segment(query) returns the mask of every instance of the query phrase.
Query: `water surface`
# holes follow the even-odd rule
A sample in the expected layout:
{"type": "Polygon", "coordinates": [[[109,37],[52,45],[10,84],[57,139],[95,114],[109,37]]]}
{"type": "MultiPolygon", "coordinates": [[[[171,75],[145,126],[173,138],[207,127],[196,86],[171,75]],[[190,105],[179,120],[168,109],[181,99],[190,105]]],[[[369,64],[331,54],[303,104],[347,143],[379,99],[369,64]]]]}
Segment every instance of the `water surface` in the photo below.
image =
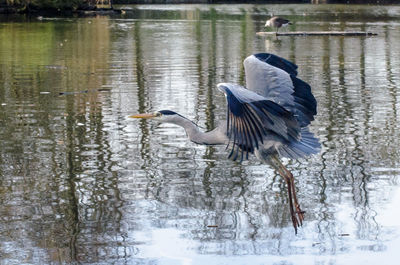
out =
{"type": "Polygon", "coordinates": [[[79,18],[50,18],[0,17],[0,264],[37,264],[60,263],[105,264],[290,264],[395,264],[400,257],[400,211],[399,162],[400,12],[400,6],[287,5],[200,5],[146,6],[125,6],[128,10],[123,16],[79,18]],[[224,147],[207,147],[188,142],[183,129],[172,125],[127,119],[130,114],[167,109],[174,110],[191,119],[206,130],[214,127],[226,115],[225,98],[215,87],[220,82],[244,83],[243,59],[254,52],[271,52],[289,59],[299,65],[299,77],[310,84],[318,101],[318,115],[310,129],[321,139],[322,153],[306,160],[285,162],[296,178],[297,194],[306,213],[304,225],[295,236],[289,215],[284,181],[269,167],[252,159],[241,164],[229,161],[224,147]],[[295,22],[289,30],[307,31],[320,30],[359,30],[379,33],[374,37],[257,37],[255,33],[262,30],[269,13],[283,15],[295,22]]]}

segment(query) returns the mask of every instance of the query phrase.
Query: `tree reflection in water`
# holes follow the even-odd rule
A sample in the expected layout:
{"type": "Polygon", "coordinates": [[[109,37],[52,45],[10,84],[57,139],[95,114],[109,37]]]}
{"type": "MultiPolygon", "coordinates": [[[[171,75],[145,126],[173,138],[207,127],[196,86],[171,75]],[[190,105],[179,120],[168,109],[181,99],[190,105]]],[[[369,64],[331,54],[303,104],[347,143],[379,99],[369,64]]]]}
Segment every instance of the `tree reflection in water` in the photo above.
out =
{"type": "Polygon", "coordinates": [[[124,19],[106,17],[44,20],[30,23],[3,21],[0,30],[0,202],[0,261],[6,263],[105,263],[164,263],[175,259],[207,261],[212,257],[222,262],[244,263],[242,257],[254,264],[265,262],[297,262],[296,257],[324,262],[346,259],[355,260],[354,255],[371,258],[376,253],[387,253],[396,240],[400,228],[382,217],[389,216],[385,211],[398,191],[399,132],[398,109],[399,68],[399,32],[394,21],[400,17],[400,10],[396,7],[345,6],[321,6],[295,5],[235,6],[197,6],[151,7],[141,6],[127,13],[124,19]],[[130,113],[173,108],[209,130],[225,117],[225,97],[214,89],[222,81],[244,83],[242,60],[249,54],[263,51],[279,54],[300,65],[300,76],[312,86],[319,103],[319,115],[312,129],[321,139],[323,150],[320,155],[306,161],[285,161],[297,180],[298,196],[306,207],[306,221],[298,236],[294,235],[286,209],[287,205],[283,180],[269,166],[246,162],[239,164],[228,161],[223,147],[204,147],[188,143],[184,131],[171,125],[157,125],[147,121],[133,122],[125,118],[130,113]],[[275,39],[257,38],[255,32],[263,30],[264,18],[272,9],[294,21],[296,30],[361,30],[379,32],[378,37],[290,37],[275,39]],[[78,92],[85,90],[91,92],[59,95],[61,91],[78,92]]]}

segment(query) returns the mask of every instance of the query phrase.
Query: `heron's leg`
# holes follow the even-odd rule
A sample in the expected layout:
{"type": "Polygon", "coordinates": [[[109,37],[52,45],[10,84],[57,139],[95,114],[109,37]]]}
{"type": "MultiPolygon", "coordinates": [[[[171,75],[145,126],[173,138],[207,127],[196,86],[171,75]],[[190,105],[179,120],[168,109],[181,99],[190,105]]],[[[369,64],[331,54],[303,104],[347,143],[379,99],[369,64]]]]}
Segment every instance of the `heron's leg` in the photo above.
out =
{"type": "Polygon", "coordinates": [[[295,234],[297,234],[297,227],[299,227],[299,224],[297,219],[295,213],[293,205],[292,192],[292,186],[289,179],[285,177],[284,176],[287,186],[289,202],[289,205],[292,222],[295,230],[295,234]]]}
{"type": "Polygon", "coordinates": [[[297,233],[297,227],[299,227],[304,219],[304,211],[302,211],[298,202],[296,194],[295,187],[294,178],[292,174],[281,162],[277,156],[274,155],[268,158],[270,163],[279,173],[285,180],[288,186],[288,190],[289,204],[292,222],[295,229],[295,233],[297,233]]]}
{"type": "Polygon", "coordinates": [[[300,225],[302,225],[302,221],[304,220],[304,214],[305,212],[301,210],[300,206],[297,199],[295,186],[293,174],[278,160],[278,161],[281,165],[283,172],[284,170],[286,174],[290,180],[290,183],[292,191],[294,204],[295,208],[298,218],[300,225]]]}

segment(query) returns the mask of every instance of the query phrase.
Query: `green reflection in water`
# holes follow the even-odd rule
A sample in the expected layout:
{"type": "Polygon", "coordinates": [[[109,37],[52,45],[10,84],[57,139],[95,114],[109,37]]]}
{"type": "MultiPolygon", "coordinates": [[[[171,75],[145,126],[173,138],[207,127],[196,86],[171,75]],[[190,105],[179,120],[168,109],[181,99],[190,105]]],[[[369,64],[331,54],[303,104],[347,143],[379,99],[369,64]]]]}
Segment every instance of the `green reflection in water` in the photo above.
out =
{"type": "Polygon", "coordinates": [[[399,36],[397,22],[400,12],[397,7],[274,5],[257,6],[249,5],[238,6],[214,5],[163,7],[135,6],[123,19],[106,17],[30,20],[19,17],[0,18],[0,203],[0,260],[6,263],[133,262],[158,260],[153,256],[146,256],[146,249],[157,250],[154,231],[174,228],[193,245],[185,246],[194,252],[189,257],[234,257],[245,255],[250,259],[260,255],[268,259],[277,255],[284,263],[291,254],[309,259],[326,254],[346,257],[360,248],[371,253],[385,251],[389,228],[380,224],[378,218],[398,183],[398,136],[399,36]],[[246,83],[241,61],[249,54],[262,51],[274,52],[298,63],[300,77],[311,84],[319,102],[319,115],[312,128],[321,138],[324,148],[321,155],[306,161],[288,163],[296,177],[302,202],[307,208],[307,220],[299,237],[294,237],[287,217],[284,182],[267,167],[254,162],[241,165],[228,161],[223,147],[199,147],[187,142],[184,133],[175,127],[162,126],[146,121],[132,121],[125,119],[128,114],[153,111],[173,106],[209,130],[225,117],[225,99],[215,88],[218,82],[246,83]],[[295,21],[294,30],[354,30],[377,31],[379,35],[373,38],[257,38],[254,33],[264,30],[263,25],[270,12],[282,14],[295,21]],[[337,235],[350,234],[348,241],[337,235]],[[212,231],[207,225],[219,225],[212,231]]]}

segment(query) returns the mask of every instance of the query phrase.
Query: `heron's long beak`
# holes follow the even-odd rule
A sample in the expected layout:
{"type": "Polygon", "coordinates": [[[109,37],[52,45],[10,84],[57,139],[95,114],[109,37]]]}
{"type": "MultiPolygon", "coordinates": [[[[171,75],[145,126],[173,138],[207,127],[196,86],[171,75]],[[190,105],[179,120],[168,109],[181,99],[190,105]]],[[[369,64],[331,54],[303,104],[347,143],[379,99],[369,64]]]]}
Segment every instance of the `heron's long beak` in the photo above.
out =
{"type": "Polygon", "coordinates": [[[142,114],[137,114],[129,116],[127,117],[132,118],[142,118],[146,119],[158,117],[157,116],[155,113],[144,113],[142,114]]]}

